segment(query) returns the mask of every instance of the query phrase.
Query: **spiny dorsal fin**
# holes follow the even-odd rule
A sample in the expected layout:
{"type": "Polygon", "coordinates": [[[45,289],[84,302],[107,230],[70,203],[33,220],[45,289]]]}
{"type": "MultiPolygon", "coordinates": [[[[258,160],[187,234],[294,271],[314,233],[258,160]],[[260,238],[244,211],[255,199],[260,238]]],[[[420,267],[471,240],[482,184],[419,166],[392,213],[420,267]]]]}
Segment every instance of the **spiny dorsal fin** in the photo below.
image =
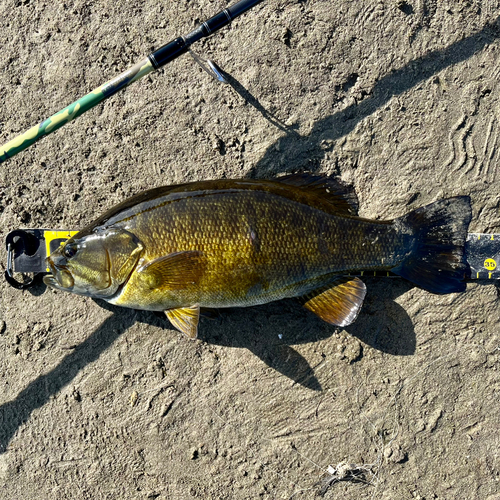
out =
{"type": "Polygon", "coordinates": [[[278,182],[302,188],[311,194],[315,194],[330,205],[336,214],[343,215],[357,216],[359,203],[353,188],[344,184],[339,181],[325,175],[316,175],[309,173],[296,173],[277,178],[278,182]]]}
{"type": "Polygon", "coordinates": [[[195,339],[197,336],[198,325],[200,314],[200,306],[195,306],[166,310],[165,313],[172,325],[191,339],[195,339]]]}
{"type": "Polygon", "coordinates": [[[216,190],[250,190],[267,191],[297,201],[304,203],[333,214],[357,216],[358,201],[353,189],[348,187],[326,175],[315,175],[308,173],[287,175],[273,180],[251,179],[223,179],[203,181],[157,188],[142,192],[128,199],[112,208],[77,234],[76,238],[81,238],[96,231],[100,227],[121,223],[125,219],[144,210],[149,210],[152,205],[165,203],[183,196],[189,198],[193,192],[212,192],[216,190]],[[282,188],[289,185],[289,189],[282,188]]]}
{"type": "Polygon", "coordinates": [[[194,283],[198,282],[205,269],[205,262],[203,252],[195,251],[186,251],[169,254],[153,260],[138,269],[138,275],[150,289],[165,287],[169,289],[182,289],[194,283]]]}
{"type": "Polygon", "coordinates": [[[306,301],[303,305],[322,319],[327,322],[334,325],[343,327],[352,323],[358,315],[364,300],[366,293],[366,287],[364,283],[357,278],[339,278],[334,285],[328,288],[313,292],[304,297],[306,301]]]}

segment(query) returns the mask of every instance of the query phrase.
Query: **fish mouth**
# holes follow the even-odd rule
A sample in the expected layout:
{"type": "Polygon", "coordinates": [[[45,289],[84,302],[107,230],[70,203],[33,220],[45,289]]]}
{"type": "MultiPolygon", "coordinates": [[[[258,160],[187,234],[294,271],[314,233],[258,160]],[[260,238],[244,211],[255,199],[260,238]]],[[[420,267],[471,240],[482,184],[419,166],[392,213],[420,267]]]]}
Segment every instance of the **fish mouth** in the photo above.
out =
{"type": "Polygon", "coordinates": [[[70,272],[66,268],[65,266],[57,265],[53,262],[52,258],[49,256],[46,260],[47,265],[50,269],[51,274],[44,276],[43,281],[47,286],[57,289],[67,291],[71,291],[74,285],[74,280],[70,272]]]}
{"type": "Polygon", "coordinates": [[[43,276],[43,280],[44,284],[52,288],[61,290],[65,290],[67,289],[63,289],[54,277],[54,276],[50,274],[43,276]]]}

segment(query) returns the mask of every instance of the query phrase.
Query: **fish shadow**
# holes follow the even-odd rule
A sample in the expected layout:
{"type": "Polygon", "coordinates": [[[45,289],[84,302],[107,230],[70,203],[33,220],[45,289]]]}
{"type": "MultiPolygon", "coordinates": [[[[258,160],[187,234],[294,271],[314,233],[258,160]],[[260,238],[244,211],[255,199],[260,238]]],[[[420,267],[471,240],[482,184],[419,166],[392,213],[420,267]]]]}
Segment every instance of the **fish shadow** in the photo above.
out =
{"type": "MultiPolygon", "coordinates": [[[[290,346],[318,341],[329,337],[339,329],[327,324],[302,307],[296,300],[284,300],[257,307],[223,310],[212,320],[205,317],[201,319],[199,339],[210,344],[248,349],[257,356],[267,365],[297,383],[311,390],[318,391],[323,390],[307,360],[290,346]]],[[[101,300],[95,300],[98,305],[113,312],[89,337],[79,344],[68,348],[68,352],[52,370],[32,381],[12,400],[0,405],[0,453],[4,453],[14,434],[30,417],[33,411],[43,406],[48,400],[71,382],[83,368],[94,361],[137,321],[167,329],[172,328],[165,316],[145,311],[136,311],[111,305],[101,300]]],[[[398,355],[409,355],[415,351],[415,336],[411,320],[403,308],[392,302],[394,298],[410,289],[412,285],[402,280],[385,280],[387,282],[370,284],[365,306],[356,322],[345,330],[378,350],[398,355]]],[[[179,342],[188,341],[179,333],[179,342]]]]}
{"type": "Polygon", "coordinates": [[[400,356],[414,355],[416,348],[416,337],[413,322],[403,307],[394,300],[416,286],[404,279],[394,278],[383,278],[379,279],[369,278],[365,280],[368,292],[362,310],[356,321],[345,328],[348,333],[375,349],[388,354],[400,356]]]}
{"type": "MultiPolygon", "coordinates": [[[[307,360],[291,346],[316,342],[329,338],[341,329],[326,323],[302,307],[296,299],[288,299],[270,303],[262,306],[219,310],[216,319],[201,318],[198,338],[205,342],[216,345],[248,349],[267,365],[293,381],[311,390],[320,391],[322,387],[307,360]]],[[[367,296],[360,314],[355,323],[343,329],[367,345],[380,351],[393,355],[405,356],[414,354],[416,347],[416,339],[413,324],[405,310],[393,300],[411,289],[414,285],[402,279],[389,279],[375,280],[369,279],[367,296]]]]}

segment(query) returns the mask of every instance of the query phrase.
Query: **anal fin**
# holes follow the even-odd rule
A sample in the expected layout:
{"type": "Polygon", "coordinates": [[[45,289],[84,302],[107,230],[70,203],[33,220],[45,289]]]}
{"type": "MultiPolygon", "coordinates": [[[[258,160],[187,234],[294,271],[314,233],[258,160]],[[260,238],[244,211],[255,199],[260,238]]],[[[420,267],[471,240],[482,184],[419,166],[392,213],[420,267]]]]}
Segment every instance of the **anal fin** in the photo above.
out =
{"type": "Polygon", "coordinates": [[[305,302],[303,306],[311,311],[328,323],[338,326],[344,327],[352,323],[358,315],[364,300],[366,293],[366,287],[364,283],[357,278],[339,278],[333,285],[326,289],[323,288],[313,292],[304,297],[305,302]]]}
{"type": "Polygon", "coordinates": [[[170,309],[165,311],[166,316],[175,328],[182,332],[190,338],[193,339],[197,338],[198,325],[200,314],[200,306],[191,306],[182,308],[170,309]]]}

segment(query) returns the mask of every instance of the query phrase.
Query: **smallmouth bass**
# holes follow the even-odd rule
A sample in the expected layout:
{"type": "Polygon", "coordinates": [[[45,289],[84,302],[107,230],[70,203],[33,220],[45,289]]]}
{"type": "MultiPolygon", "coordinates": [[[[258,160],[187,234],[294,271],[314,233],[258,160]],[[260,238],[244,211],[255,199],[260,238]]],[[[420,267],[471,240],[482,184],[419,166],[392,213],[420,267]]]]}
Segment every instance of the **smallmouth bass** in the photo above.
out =
{"type": "Polygon", "coordinates": [[[250,306],[290,297],[299,297],[304,306],[331,324],[345,327],[356,319],[366,294],[366,286],[359,278],[349,277],[349,273],[361,271],[392,271],[434,294],[465,291],[464,245],[471,216],[470,198],[463,196],[440,200],[391,221],[368,220],[356,216],[357,200],[353,193],[330,177],[307,174],[295,174],[272,180],[214,180],[162,187],[143,192],[116,206],[64,243],[46,259],[51,272],[43,281],[53,288],[102,299],[114,304],[137,309],[164,311],[173,325],[192,338],[196,337],[201,307],[216,308],[250,306]]]}

